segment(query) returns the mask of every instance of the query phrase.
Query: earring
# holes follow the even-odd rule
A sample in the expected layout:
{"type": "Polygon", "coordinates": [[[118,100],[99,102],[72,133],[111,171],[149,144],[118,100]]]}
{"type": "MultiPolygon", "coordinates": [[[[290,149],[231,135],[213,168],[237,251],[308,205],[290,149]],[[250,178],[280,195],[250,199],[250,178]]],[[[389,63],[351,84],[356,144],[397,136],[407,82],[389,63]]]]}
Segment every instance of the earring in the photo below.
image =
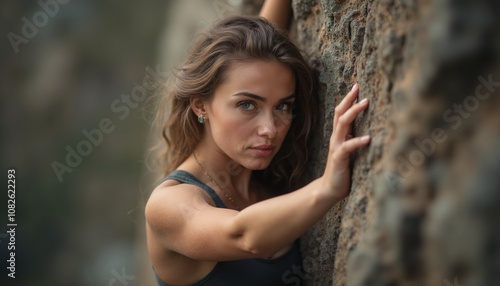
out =
{"type": "Polygon", "coordinates": [[[204,116],[200,114],[198,117],[198,121],[200,124],[204,124],[205,122],[205,116],[204,116]]]}

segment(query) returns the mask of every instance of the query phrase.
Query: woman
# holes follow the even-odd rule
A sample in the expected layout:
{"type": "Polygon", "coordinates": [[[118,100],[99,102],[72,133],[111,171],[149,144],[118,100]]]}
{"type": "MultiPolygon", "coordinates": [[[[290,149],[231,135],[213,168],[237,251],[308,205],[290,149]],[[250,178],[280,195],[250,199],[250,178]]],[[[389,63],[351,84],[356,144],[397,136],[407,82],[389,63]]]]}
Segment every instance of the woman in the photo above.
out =
{"type": "MultiPolygon", "coordinates": [[[[330,140],[329,153],[324,174],[312,182],[299,188],[300,180],[307,157],[307,144],[314,122],[313,78],[310,69],[298,50],[281,31],[262,18],[244,17],[230,17],[216,23],[198,38],[184,65],[180,68],[171,91],[165,95],[171,107],[162,131],[167,149],[163,157],[166,161],[164,169],[169,176],[152,192],[146,207],[146,226],[148,247],[159,285],[287,285],[286,273],[300,265],[301,261],[297,240],[304,232],[324,216],[331,207],[348,194],[350,183],[349,154],[368,144],[370,136],[354,138],[349,134],[354,118],[367,107],[367,99],[355,103],[358,91],[356,84],[335,110],[334,131],[330,140]]],[[[292,281],[299,282],[299,276],[292,281]]]]}

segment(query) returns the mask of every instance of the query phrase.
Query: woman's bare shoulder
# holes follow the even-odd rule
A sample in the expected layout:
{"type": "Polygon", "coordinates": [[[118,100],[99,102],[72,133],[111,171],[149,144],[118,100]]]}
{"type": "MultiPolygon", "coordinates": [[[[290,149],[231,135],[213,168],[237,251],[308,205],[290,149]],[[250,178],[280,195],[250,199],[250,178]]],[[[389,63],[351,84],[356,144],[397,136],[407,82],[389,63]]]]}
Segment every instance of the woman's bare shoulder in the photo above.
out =
{"type": "Polygon", "coordinates": [[[174,180],[166,180],[157,186],[152,192],[146,204],[145,211],[145,217],[148,224],[152,229],[164,230],[175,226],[176,222],[183,222],[182,215],[188,209],[194,208],[201,209],[201,208],[213,206],[213,202],[208,194],[200,188],[194,185],[182,183],[174,180]]]}

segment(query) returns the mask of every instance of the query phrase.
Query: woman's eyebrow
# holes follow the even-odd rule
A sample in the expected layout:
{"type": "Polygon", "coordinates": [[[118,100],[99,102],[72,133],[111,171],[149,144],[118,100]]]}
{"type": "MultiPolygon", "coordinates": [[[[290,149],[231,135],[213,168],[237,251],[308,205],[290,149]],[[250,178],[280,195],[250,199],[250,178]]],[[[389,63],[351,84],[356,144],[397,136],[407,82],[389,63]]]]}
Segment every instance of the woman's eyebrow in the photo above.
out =
{"type": "MultiPolygon", "coordinates": [[[[265,102],[268,100],[265,98],[252,93],[246,92],[239,92],[232,95],[235,96],[245,96],[264,102],[265,102]]],[[[288,100],[294,98],[295,98],[295,94],[291,94],[287,96],[279,100],[281,101],[279,102],[288,100]]]]}
{"type": "Polygon", "coordinates": [[[282,101],[287,101],[287,100],[295,98],[297,96],[293,93],[291,94],[290,95],[285,97],[279,100],[282,101]]]}

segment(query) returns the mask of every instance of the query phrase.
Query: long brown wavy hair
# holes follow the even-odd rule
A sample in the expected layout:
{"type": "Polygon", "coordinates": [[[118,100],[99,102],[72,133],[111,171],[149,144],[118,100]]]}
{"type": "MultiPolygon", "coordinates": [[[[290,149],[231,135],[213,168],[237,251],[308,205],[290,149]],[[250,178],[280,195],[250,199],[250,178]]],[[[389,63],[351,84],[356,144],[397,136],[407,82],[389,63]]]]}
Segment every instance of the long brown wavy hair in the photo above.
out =
{"type": "Polygon", "coordinates": [[[254,171],[252,177],[269,185],[279,194],[298,186],[308,158],[308,146],[311,130],[316,121],[315,90],[316,85],[312,71],[299,50],[288,38],[286,34],[263,18],[246,16],[232,16],[215,22],[212,26],[198,35],[185,61],[171,79],[167,90],[162,94],[158,104],[154,123],[161,131],[162,140],[155,150],[160,152],[155,156],[165,176],[177,168],[193,151],[203,135],[203,126],[197,122],[197,118],[190,107],[190,98],[198,96],[210,99],[231,63],[235,61],[276,60],[289,66],[294,74],[296,82],[296,99],[292,122],[289,130],[279,151],[265,170],[254,171]]]}

